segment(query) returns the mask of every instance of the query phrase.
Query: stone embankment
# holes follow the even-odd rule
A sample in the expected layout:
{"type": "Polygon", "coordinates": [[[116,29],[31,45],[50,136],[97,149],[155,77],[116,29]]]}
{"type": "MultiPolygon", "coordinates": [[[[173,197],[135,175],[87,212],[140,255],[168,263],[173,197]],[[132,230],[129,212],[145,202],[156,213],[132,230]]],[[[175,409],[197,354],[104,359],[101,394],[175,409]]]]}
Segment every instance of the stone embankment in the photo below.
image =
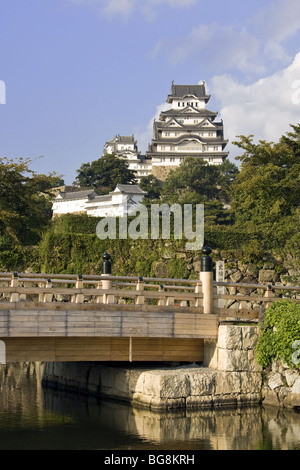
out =
{"type": "MultiPolygon", "coordinates": [[[[272,259],[265,260],[258,263],[246,263],[229,256],[225,252],[214,250],[213,257],[214,261],[223,260],[225,264],[225,281],[233,283],[243,283],[285,285],[299,285],[300,279],[300,267],[298,258],[293,258],[291,255],[272,257],[272,259]]],[[[194,276],[200,273],[200,254],[196,252],[193,256],[189,252],[183,251],[178,251],[176,255],[179,272],[174,272],[174,267],[172,264],[172,257],[174,257],[174,253],[166,248],[162,255],[162,260],[152,263],[152,269],[156,277],[169,277],[171,273],[175,277],[184,277],[194,276]]],[[[238,288],[232,287],[229,294],[236,294],[238,288]]]]}
{"type": "Polygon", "coordinates": [[[262,390],[262,396],[264,404],[273,406],[277,406],[287,408],[291,408],[300,407],[300,374],[299,370],[292,370],[286,365],[279,361],[273,363],[271,368],[266,372],[266,376],[262,390]]]}
{"type": "Polygon", "coordinates": [[[289,408],[300,407],[300,373],[276,363],[265,378],[264,372],[255,359],[255,348],[258,336],[258,325],[219,325],[219,341],[206,340],[204,350],[204,362],[200,364],[190,364],[174,366],[146,364],[126,364],[122,363],[109,365],[102,363],[46,363],[43,381],[45,386],[122,401],[154,410],[179,409],[195,409],[228,406],[254,405],[261,403],[289,408]]]}
{"type": "MultiPolygon", "coordinates": [[[[202,365],[196,364],[173,366],[162,365],[126,364],[110,365],[91,363],[47,363],[44,375],[44,385],[66,390],[99,396],[122,401],[156,410],[187,408],[186,409],[260,404],[264,399],[263,391],[267,391],[263,383],[262,368],[256,364],[254,349],[257,341],[258,327],[254,326],[220,325],[218,342],[210,341],[205,341],[205,359],[202,365]]],[[[300,393],[298,391],[293,398],[290,394],[290,400],[284,402],[284,406],[290,407],[299,406],[300,393]]],[[[293,384],[294,388],[298,386],[299,378],[294,380],[293,384]]],[[[266,403],[270,401],[270,395],[265,395],[266,403]]]]}

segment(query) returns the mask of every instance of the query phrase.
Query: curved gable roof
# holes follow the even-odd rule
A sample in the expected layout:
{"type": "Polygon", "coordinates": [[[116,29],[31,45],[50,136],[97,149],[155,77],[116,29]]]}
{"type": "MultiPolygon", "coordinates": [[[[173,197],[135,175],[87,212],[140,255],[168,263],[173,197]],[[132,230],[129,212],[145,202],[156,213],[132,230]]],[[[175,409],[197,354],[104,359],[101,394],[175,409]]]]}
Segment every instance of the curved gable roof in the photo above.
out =
{"type": "Polygon", "coordinates": [[[168,95],[167,102],[171,103],[173,99],[183,98],[187,96],[192,96],[199,99],[204,99],[207,103],[209,100],[211,95],[207,95],[206,92],[205,88],[205,84],[204,83],[200,85],[176,85],[172,84],[171,93],[172,94],[168,95]]]}

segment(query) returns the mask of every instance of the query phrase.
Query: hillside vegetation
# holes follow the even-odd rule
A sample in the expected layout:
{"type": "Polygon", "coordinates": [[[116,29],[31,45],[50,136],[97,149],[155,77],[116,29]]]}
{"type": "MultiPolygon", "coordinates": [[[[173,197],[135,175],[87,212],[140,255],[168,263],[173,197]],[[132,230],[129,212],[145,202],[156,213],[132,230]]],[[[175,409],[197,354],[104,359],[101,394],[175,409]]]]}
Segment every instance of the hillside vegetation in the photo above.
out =
{"type": "MultiPolygon", "coordinates": [[[[291,130],[276,143],[261,141],[254,144],[254,136],[240,136],[235,143],[241,151],[239,168],[228,160],[218,168],[187,157],[180,166],[171,172],[165,183],[161,188],[153,176],[142,178],[141,187],[149,193],[144,202],[147,208],[153,203],[205,204],[205,243],[213,248],[215,257],[238,258],[241,262],[256,263],[266,259],[290,258],[299,259],[300,249],[299,235],[300,221],[300,125],[291,126],[291,130]]],[[[61,184],[61,180],[56,174],[38,175],[30,171],[30,161],[16,161],[0,159],[0,270],[5,271],[19,271],[30,270],[38,272],[101,273],[102,253],[107,251],[112,255],[114,274],[153,275],[155,263],[165,260],[168,266],[168,275],[175,277],[195,276],[193,270],[187,270],[187,264],[200,260],[201,252],[185,253],[185,240],[146,239],[130,240],[99,240],[96,234],[96,227],[99,219],[80,215],[67,215],[51,220],[51,189],[61,184]]],[[[113,182],[105,181],[102,185],[113,187],[113,182]]]]}

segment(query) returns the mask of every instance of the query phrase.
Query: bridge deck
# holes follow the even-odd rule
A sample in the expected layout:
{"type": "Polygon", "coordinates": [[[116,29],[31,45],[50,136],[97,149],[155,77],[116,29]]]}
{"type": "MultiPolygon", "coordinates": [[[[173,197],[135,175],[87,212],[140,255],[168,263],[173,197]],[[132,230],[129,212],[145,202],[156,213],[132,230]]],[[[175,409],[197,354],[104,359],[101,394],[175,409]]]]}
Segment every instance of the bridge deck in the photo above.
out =
{"type": "Polygon", "coordinates": [[[91,337],[135,337],[180,338],[217,338],[218,315],[204,315],[199,307],[132,305],[56,303],[21,302],[15,303],[0,302],[0,337],[33,337],[46,336],[59,337],[63,336],[76,337],[80,336],[91,337]]]}
{"type": "Polygon", "coordinates": [[[276,300],[275,290],[285,296],[287,292],[296,303],[300,287],[270,286],[247,284],[211,283],[209,295],[212,300],[210,313],[205,306],[206,289],[200,280],[187,280],[102,276],[84,276],[25,274],[20,275],[1,273],[0,278],[0,345],[6,349],[6,362],[43,361],[186,361],[203,362],[204,339],[217,339],[219,323],[223,321],[249,320],[257,321],[262,309],[276,300]],[[229,295],[228,289],[233,286],[241,290],[235,295],[229,295]],[[233,303],[236,308],[226,308],[233,303]]]}

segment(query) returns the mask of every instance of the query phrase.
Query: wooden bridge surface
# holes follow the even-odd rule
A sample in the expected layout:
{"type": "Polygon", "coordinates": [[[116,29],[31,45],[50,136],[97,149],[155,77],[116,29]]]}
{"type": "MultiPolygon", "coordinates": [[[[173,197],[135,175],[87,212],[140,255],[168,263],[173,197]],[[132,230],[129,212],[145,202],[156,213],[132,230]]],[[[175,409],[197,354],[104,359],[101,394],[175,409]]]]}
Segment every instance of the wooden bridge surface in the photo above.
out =
{"type": "Polygon", "coordinates": [[[257,321],[263,308],[276,300],[275,290],[283,295],[288,293],[296,302],[300,287],[275,286],[271,290],[268,286],[248,284],[213,283],[213,310],[210,314],[204,313],[203,304],[205,294],[201,281],[129,277],[13,274],[4,272],[0,276],[0,339],[6,350],[6,362],[75,361],[160,361],[203,362],[204,339],[217,339],[219,323],[223,321],[257,321]],[[233,296],[228,294],[228,287],[238,286],[241,292],[233,296]],[[223,287],[227,293],[217,294],[217,287],[223,287]],[[233,300],[236,304],[236,308],[225,308],[233,300]],[[252,307],[260,304],[260,308],[252,307]]]}

